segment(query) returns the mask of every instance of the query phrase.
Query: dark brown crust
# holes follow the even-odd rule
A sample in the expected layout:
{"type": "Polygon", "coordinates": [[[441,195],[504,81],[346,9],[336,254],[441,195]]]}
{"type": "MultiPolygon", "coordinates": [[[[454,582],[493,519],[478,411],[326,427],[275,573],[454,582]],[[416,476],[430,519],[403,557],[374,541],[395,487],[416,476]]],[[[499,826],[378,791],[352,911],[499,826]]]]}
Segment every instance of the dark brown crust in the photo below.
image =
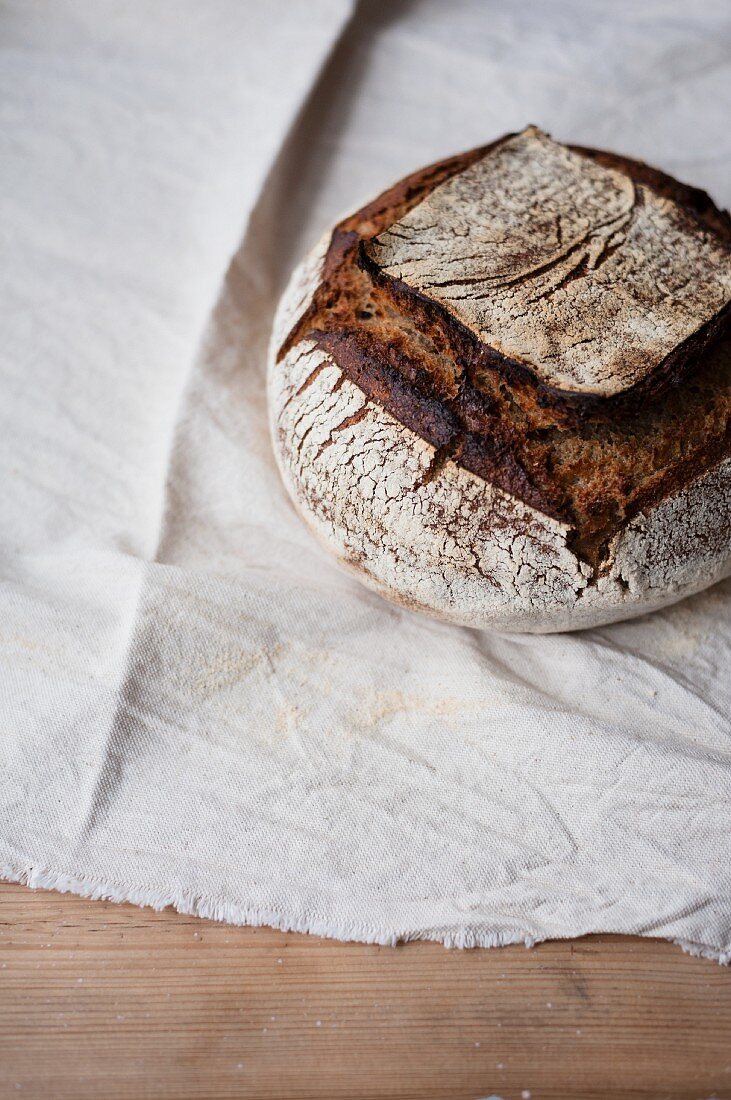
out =
{"type": "Polygon", "coordinates": [[[684,378],[701,360],[706,350],[731,332],[731,301],[708,322],[675,348],[648,376],[620,393],[608,396],[556,388],[539,379],[530,365],[508,357],[490,348],[443,307],[404,282],[389,276],[387,285],[382,273],[362,251],[359,261],[374,281],[380,282],[404,311],[428,315],[452,333],[454,344],[472,345],[471,362],[480,363],[482,369],[498,372],[510,382],[512,387],[533,389],[537,403],[563,410],[566,415],[578,418],[592,417],[612,418],[629,415],[639,408],[660,398],[669,387],[680,384],[684,378]]]}
{"type": "Polygon", "coordinates": [[[428,392],[428,381],[417,366],[411,381],[390,361],[389,349],[369,338],[368,334],[321,332],[316,335],[316,343],[328,352],[343,371],[370,399],[389,411],[394,417],[436,449],[436,461],[440,468],[447,458],[494,484],[504,487],[510,486],[510,491],[532,506],[558,519],[562,518],[560,512],[529,478],[512,451],[509,440],[497,433],[481,434],[478,429],[495,426],[486,418],[484,399],[471,388],[461,388],[453,407],[428,392]],[[475,431],[465,430],[465,423],[474,423],[475,431]]]}
{"type": "MultiPolygon", "coordinates": [[[[663,499],[729,454],[729,428],[716,417],[706,438],[694,438],[686,453],[665,458],[662,445],[653,460],[652,476],[624,491],[616,482],[604,494],[596,470],[588,470],[585,458],[576,461],[576,477],[589,486],[575,490],[570,483],[571,470],[559,478],[551,458],[551,447],[575,438],[589,454],[594,437],[598,448],[631,448],[656,409],[683,407],[682,394],[707,390],[717,383],[713,356],[704,349],[720,337],[731,316],[729,309],[702,334],[697,333],[670,357],[648,382],[612,399],[570,395],[542,384],[530,368],[495,353],[439,305],[383,274],[369,261],[361,244],[401,217],[435,187],[511,136],[507,135],[492,144],[440,162],[410,175],[343,222],[333,232],[321,284],[309,309],[282,346],[280,356],[305,336],[327,350],[345,373],[363,392],[436,448],[434,471],[449,459],[574,529],[573,546],[578,554],[598,568],[614,533],[640,510],[663,499]],[[360,280],[397,321],[372,323],[346,314],[353,294],[348,279],[360,280]],[[397,329],[402,322],[430,341],[426,352],[415,347],[414,339],[397,329]],[[439,355],[448,366],[441,375],[434,362],[439,355]]],[[[671,198],[720,239],[731,243],[731,221],[703,192],[680,183],[647,165],[608,153],[575,147],[577,152],[628,172],[634,179],[671,198]]],[[[704,428],[704,407],[699,403],[698,424],[704,428]]],[[[722,366],[727,377],[731,344],[722,366]]],[[[619,461],[615,482],[621,481],[619,461]]]]}
{"type": "Polygon", "coordinates": [[[728,211],[719,209],[705,191],[679,181],[656,168],[648,165],[644,162],[614,153],[583,146],[571,145],[572,150],[609,168],[619,169],[627,173],[635,183],[645,184],[660,195],[670,199],[692,216],[705,228],[717,235],[721,239],[731,244],[731,217],[728,211]]]}
{"type": "MultiPolygon", "coordinates": [[[[361,246],[358,260],[368,269],[372,278],[377,279],[397,297],[405,311],[430,311],[430,316],[458,335],[461,344],[470,343],[472,347],[471,359],[482,358],[484,368],[499,371],[509,379],[512,385],[533,387],[538,401],[572,410],[578,415],[621,415],[659,397],[667,387],[679,383],[686,371],[698,362],[706,349],[731,331],[731,302],[674,349],[647,377],[617,395],[605,396],[553,387],[541,379],[530,365],[508,357],[488,347],[449,311],[408,284],[389,276],[385,278],[361,246]]],[[[718,209],[706,192],[682,183],[644,163],[612,153],[579,146],[568,146],[575,152],[598,162],[607,167],[623,171],[636,183],[642,183],[662,196],[670,199],[703,228],[731,247],[731,219],[728,212],[718,209]]],[[[505,135],[500,141],[472,152],[481,156],[513,135],[505,135]]],[[[462,170],[479,157],[470,154],[469,159],[461,160],[458,170],[462,170]]],[[[393,220],[399,220],[409,207],[405,207],[393,220]]],[[[372,234],[363,234],[364,241],[372,234]]]]}

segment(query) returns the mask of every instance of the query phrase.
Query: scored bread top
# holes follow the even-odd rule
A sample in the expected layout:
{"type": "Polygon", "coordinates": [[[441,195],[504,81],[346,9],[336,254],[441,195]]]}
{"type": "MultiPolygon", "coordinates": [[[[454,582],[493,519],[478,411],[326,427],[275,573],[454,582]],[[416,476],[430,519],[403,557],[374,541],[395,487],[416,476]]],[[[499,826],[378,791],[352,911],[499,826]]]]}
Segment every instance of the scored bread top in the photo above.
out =
{"type": "MultiPolygon", "coordinates": [[[[303,340],[320,348],[369,398],[435,448],[429,480],[454,462],[541,512],[571,526],[570,548],[599,572],[614,534],[639,512],[669,496],[730,455],[729,424],[731,409],[731,337],[718,338],[711,349],[698,342],[695,357],[651,380],[612,397],[567,393],[548,386],[532,371],[493,350],[443,306],[384,273],[369,255],[370,242],[404,217],[440,185],[464,172],[509,138],[427,167],[403,180],[338,225],[333,232],[311,302],[281,346],[278,358],[303,340]]],[[[731,237],[729,217],[717,209],[707,195],[642,164],[608,153],[574,148],[574,154],[627,176],[635,183],[674,203],[689,219],[728,248],[731,237]]]]}
{"type": "Polygon", "coordinates": [[[530,368],[547,385],[571,392],[612,397],[644,381],[673,355],[693,353],[688,343],[716,322],[731,300],[731,253],[727,244],[669,197],[636,180],[620,165],[611,167],[581,155],[532,126],[497,145],[465,169],[430,191],[420,202],[366,244],[365,253],[383,273],[441,305],[495,351],[530,368]]]}

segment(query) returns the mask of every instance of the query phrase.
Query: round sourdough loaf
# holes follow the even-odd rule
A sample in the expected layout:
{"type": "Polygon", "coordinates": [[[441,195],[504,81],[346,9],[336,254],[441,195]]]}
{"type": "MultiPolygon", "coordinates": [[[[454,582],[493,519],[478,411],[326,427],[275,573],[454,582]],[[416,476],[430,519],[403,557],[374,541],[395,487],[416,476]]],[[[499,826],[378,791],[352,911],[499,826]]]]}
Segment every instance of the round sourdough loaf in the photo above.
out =
{"type": "Polygon", "coordinates": [[[295,271],[276,316],[269,366],[269,402],[275,452],[285,484],[306,522],[336,557],[379,593],[407,607],[472,627],[541,632],[577,629],[638,615],[697,591],[731,573],[731,451],[728,428],[731,409],[731,222],[706,195],[644,165],[612,154],[565,146],[533,127],[415,173],[334,227],[295,271]]]}

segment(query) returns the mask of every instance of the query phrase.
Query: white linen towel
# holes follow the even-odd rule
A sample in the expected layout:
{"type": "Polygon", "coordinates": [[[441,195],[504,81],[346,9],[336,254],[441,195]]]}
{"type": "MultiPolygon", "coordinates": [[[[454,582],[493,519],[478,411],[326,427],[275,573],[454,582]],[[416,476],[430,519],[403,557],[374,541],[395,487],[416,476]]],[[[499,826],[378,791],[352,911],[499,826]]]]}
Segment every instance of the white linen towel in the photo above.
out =
{"type": "Polygon", "coordinates": [[[423,163],[535,121],[561,139],[609,147],[650,161],[729,202],[728,88],[731,71],[731,10],[723,3],[478,2],[348,3],[344,0],[129,4],[64,0],[42,10],[17,1],[0,14],[2,117],[1,425],[0,872],[11,879],[222,918],[386,943],[422,936],[465,947],[610,932],[662,936],[723,962],[731,958],[731,763],[729,582],[648,618],[572,636],[517,637],[450,627],[391,607],[336,570],[298,521],[278,479],[267,435],[264,352],[276,299],[294,262],[338,214],[423,163]]]}

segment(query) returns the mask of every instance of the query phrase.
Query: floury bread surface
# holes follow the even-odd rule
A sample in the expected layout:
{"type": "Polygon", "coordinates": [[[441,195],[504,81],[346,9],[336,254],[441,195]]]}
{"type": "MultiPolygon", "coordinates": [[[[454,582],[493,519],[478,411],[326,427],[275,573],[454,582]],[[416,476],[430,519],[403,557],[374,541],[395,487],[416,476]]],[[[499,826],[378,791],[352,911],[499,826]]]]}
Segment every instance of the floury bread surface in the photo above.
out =
{"type": "Polygon", "coordinates": [[[731,296],[731,266],[726,243],[705,231],[683,206],[622,170],[583,156],[531,127],[459,172],[365,245],[365,251],[385,274],[400,280],[442,305],[501,355],[526,363],[547,383],[564,390],[610,397],[646,380],[671,357],[676,360],[705,326],[713,328],[731,296]]]}
{"type": "Polygon", "coordinates": [[[368,584],[397,602],[470,626],[536,631],[574,629],[643,613],[707,586],[731,572],[731,467],[728,431],[731,389],[729,221],[707,196],[641,164],[614,155],[565,147],[533,128],[416,173],[334,228],[296,271],[280,306],[272,342],[269,379],[273,439],[284,481],[305,519],[324,543],[368,584]],[[554,319],[571,316],[585,337],[554,319]],[[600,325],[594,323],[596,301],[603,301],[600,325]],[[638,323],[652,312],[656,325],[638,323]],[[499,189],[512,179],[512,196],[499,189]]]}

